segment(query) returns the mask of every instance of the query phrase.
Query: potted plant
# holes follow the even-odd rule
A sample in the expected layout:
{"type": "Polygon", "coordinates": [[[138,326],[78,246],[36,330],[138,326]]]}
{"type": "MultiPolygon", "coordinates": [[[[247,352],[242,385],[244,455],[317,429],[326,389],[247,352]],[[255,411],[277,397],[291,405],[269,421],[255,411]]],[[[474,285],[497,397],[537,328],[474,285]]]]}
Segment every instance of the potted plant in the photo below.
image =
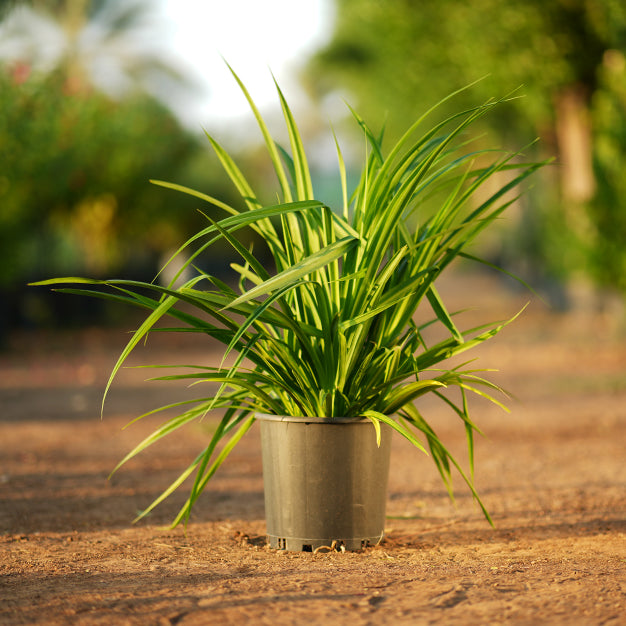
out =
{"type": "Polygon", "coordinates": [[[367,151],[360,179],[352,193],[347,188],[346,166],[336,139],[342,202],[333,208],[316,199],[300,133],[278,84],[277,91],[289,137],[290,151],[279,147],[243,84],[233,71],[259,125],[280,187],[280,201],[268,205],[259,199],[231,157],[213,137],[207,136],[221,163],[243,199],[239,209],[209,195],[173,183],[154,181],[157,185],[189,194],[224,211],[226,217],[216,221],[207,216],[207,226],[182,245],[175,256],[185,255],[184,269],[196,268],[192,277],[180,286],[122,280],[66,278],[43,281],[37,284],[65,284],[61,291],[106,298],[147,309],[150,313],[132,336],[113,369],[104,394],[132,350],[167,316],[175,325],[157,330],[191,332],[217,339],[225,346],[224,355],[236,354],[232,365],[202,365],[185,373],[155,378],[219,383],[217,393],[161,408],[181,410],[127,454],[116,469],[163,437],[219,408],[224,412],[209,442],[177,480],[136,519],[140,519],[195,473],[189,497],[172,524],[188,520],[193,505],[225,458],[258,418],[261,422],[268,533],[271,547],[311,550],[333,543],[354,550],[381,538],[383,532],[390,435],[394,430],[422,451],[429,451],[451,496],[451,473],[456,468],[491,522],[473,484],[473,437],[477,428],[468,413],[467,394],[476,393],[500,404],[491,394],[502,390],[466,364],[446,365],[446,361],[495,336],[507,321],[460,331],[436,289],[437,278],[459,257],[478,259],[467,252],[468,245],[514,201],[510,192],[542,164],[521,162],[520,155],[472,148],[466,134],[471,125],[503,101],[491,101],[449,117],[420,133],[420,128],[437,107],[418,118],[386,155],[381,141],[355,112],[351,111],[365,138],[367,151]],[[470,472],[464,472],[419,409],[419,398],[432,393],[456,414],[467,436],[470,472]],[[194,259],[217,241],[229,242],[240,261],[231,265],[239,279],[237,288],[195,267],[194,259]],[[251,227],[266,244],[276,266],[271,272],[238,238],[239,229],[251,227]],[[437,323],[447,336],[429,344],[424,337],[424,327],[437,323]],[[414,314],[423,305],[432,310],[432,322],[418,326],[414,314]],[[484,184],[506,170],[505,182],[495,190],[484,184]]]}

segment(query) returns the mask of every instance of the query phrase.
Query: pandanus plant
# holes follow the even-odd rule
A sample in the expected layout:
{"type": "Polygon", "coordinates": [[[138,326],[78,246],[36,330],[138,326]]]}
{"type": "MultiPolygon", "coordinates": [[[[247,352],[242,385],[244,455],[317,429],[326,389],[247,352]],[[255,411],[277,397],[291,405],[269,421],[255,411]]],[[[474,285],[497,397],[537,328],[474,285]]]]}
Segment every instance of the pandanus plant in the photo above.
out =
{"type": "Polygon", "coordinates": [[[315,417],[362,417],[371,421],[379,438],[381,424],[387,424],[419,449],[430,454],[451,496],[453,469],[459,472],[490,522],[489,516],[474,487],[474,436],[478,429],[468,414],[468,394],[477,394],[503,406],[495,396],[503,390],[466,364],[445,362],[495,336],[510,320],[460,331],[436,288],[437,279],[460,256],[487,264],[467,251],[468,246],[516,200],[512,190],[543,164],[524,162],[520,154],[474,148],[466,133],[474,123],[508,98],[493,100],[453,115],[420,132],[427,118],[433,115],[441,102],[416,120],[389,151],[356,112],[351,110],[368,146],[360,178],[353,192],[348,190],[346,165],[335,136],[342,204],[334,208],[316,199],[310,170],[299,131],[280,87],[276,86],[289,138],[289,150],[278,145],[241,80],[233,73],[254,114],[278,180],[280,202],[265,205],[227,152],[212,135],[207,138],[243,202],[239,208],[206,194],[171,182],[153,181],[157,185],[189,194],[226,214],[217,221],[207,216],[207,226],[181,245],[174,257],[184,258],[183,269],[193,269],[193,277],[178,286],[182,270],[169,286],[127,280],[55,279],[36,283],[66,285],[58,290],[105,298],[147,309],[150,313],[132,336],[111,372],[106,391],[133,349],[151,332],[193,332],[217,340],[225,346],[222,364],[188,365],[189,371],[152,379],[213,383],[211,392],[154,410],[144,415],[177,409],[177,415],[168,419],[124,458],[114,471],[152,444],[185,425],[202,420],[210,411],[222,409],[220,421],[204,447],[175,482],[136,518],[143,517],[195,473],[189,497],[172,524],[187,521],[194,503],[232,449],[251,427],[257,413],[315,417]],[[463,470],[420,410],[420,397],[432,393],[457,415],[468,439],[469,472],[463,470]],[[237,278],[228,284],[196,267],[195,259],[218,241],[228,241],[239,261],[231,264],[237,278]],[[237,238],[247,226],[263,240],[273,259],[273,271],[237,238]],[[435,323],[441,325],[446,335],[429,343],[423,330],[435,323]],[[416,322],[416,313],[425,304],[433,318],[422,326],[416,322]],[[493,191],[493,177],[504,172],[501,184],[493,191]],[[156,325],[166,316],[173,320],[173,326],[156,325]],[[235,362],[225,364],[232,353],[235,362]]]}

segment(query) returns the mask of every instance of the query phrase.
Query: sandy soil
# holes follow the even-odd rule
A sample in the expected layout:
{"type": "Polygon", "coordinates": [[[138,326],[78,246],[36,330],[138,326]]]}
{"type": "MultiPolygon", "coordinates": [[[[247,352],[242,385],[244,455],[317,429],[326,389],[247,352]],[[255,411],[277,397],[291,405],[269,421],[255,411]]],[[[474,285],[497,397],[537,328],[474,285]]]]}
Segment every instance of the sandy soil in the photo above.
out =
{"type": "MultiPolygon", "coordinates": [[[[450,503],[431,461],[397,437],[394,442],[388,504],[387,537],[381,545],[356,553],[284,553],[265,546],[262,480],[257,427],[243,440],[199,502],[187,530],[166,528],[186,496],[184,489],[160,506],[146,521],[132,527],[131,519],[168,485],[205,444],[210,421],[171,436],[170,440],[128,464],[109,481],[106,477],[119,460],[159,422],[150,417],[123,431],[122,427],[138,414],[190,392],[184,388],[144,382],[145,370],[126,370],[114,385],[101,421],[99,406],[106,377],[126,338],[122,332],[92,329],[76,333],[16,334],[0,361],[0,624],[351,624],[626,624],[626,453],[626,340],[601,313],[557,314],[534,300],[525,314],[494,341],[480,349],[478,366],[500,368],[492,378],[516,395],[509,414],[483,402],[475,402],[473,416],[486,434],[477,443],[477,484],[497,527],[492,530],[459,482],[456,506],[450,503]]],[[[445,295],[455,300],[472,293],[481,319],[513,314],[529,295],[502,291],[494,281],[484,279],[448,284],[445,295]]],[[[214,358],[211,346],[190,344],[177,337],[161,337],[136,356],[136,362],[185,363],[214,358]]],[[[428,402],[424,408],[452,448],[463,456],[463,431],[440,406],[428,402]]]]}

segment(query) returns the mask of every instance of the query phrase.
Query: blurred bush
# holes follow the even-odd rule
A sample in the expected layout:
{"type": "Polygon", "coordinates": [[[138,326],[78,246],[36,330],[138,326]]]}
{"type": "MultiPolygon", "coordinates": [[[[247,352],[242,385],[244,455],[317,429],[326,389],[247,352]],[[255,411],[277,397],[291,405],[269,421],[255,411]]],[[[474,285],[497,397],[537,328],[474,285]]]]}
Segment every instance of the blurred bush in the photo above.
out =
{"type": "MultiPolygon", "coordinates": [[[[153,278],[164,257],[207,221],[196,209],[211,213],[217,211],[200,201],[151,185],[148,179],[162,179],[203,189],[227,200],[233,191],[216,182],[223,179],[217,160],[211,161],[209,143],[183,129],[169,109],[152,95],[149,78],[192,96],[194,90],[161,55],[138,44],[150,5],[142,0],[34,0],[30,2],[14,2],[0,14],[0,76],[0,335],[15,324],[100,323],[110,321],[113,314],[108,308],[26,287],[28,281],[63,275],[153,278]],[[103,81],[113,70],[118,82],[103,81]],[[125,89],[106,89],[117,84],[125,89]]],[[[224,257],[197,261],[222,266],[224,257]]]]}
{"type": "Polygon", "coordinates": [[[0,235],[3,270],[0,279],[5,286],[25,277],[74,270],[100,275],[126,265],[138,250],[159,251],[181,235],[186,218],[170,210],[168,198],[148,184],[149,177],[178,177],[198,147],[197,141],[182,131],[172,115],[150,97],[137,95],[117,103],[97,92],[70,92],[59,74],[25,77],[27,70],[17,67],[0,72],[0,160],[3,165],[0,175],[0,235]]]}
{"type": "Polygon", "coordinates": [[[70,91],[62,77],[55,72],[41,76],[28,76],[28,67],[0,68],[0,261],[2,265],[0,284],[6,295],[30,279],[68,273],[100,276],[131,267],[137,272],[154,270],[153,258],[180,240],[189,229],[192,210],[181,210],[180,202],[173,206],[171,197],[148,183],[150,178],[176,179],[181,176],[198,150],[198,141],[183,131],[170,113],[152,98],[138,94],[116,103],[98,92],[70,91]]]}

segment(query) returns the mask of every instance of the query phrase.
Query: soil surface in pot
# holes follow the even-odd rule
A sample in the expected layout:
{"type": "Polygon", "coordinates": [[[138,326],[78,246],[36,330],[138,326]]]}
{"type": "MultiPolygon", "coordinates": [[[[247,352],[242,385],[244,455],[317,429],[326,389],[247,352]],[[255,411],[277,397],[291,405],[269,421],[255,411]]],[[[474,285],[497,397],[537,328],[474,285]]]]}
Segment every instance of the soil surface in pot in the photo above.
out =
{"type": "MultiPolygon", "coordinates": [[[[257,424],[232,454],[198,504],[186,530],[165,528],[187,496],[182,489],[137,526],[129,522],[197,455],[214,423],[214,417],[169,437],[107,479],[114,465],[163,419],[152,415],[122,431],[132,418],[159,405],[207,390],[142,381],[153,373],[142,369],[125,369],[114,384],[100,420],[100,403],[107,376],[127,337],[120,329],[15,333],[0,360],[0,624],[351,624],[622,624],[626,610],[626,472],[626,336],[610,310],[599,311],[584,301],[570,314],[552,310],[532,296],[505,288],[491,277],[456,276],[441,287],[442,295],[462,307],[477,307],[459,317],[460,327],[513,315],[529,298],[532,302],[521,318],[476,352],[476,367],[499,367],[490,377],[514,394],[508,414],[484,401],[473,402],[473,416],[486,435],[476,440],[477,486],[497,526],[493,530],[458,480],[456,507],[450,503],[432,461],[396,437],[393,443],[388,502],[387,537],[380,545],[355,553],[284,553],[265,546],[261,458],[257,424]]],[[[201,363],[217,359],[219,353],[193,339],[164,334],[152,338],[132,362],[201,363]]],[[[451,448],[465,460],[464,432],[444,407],[428,399],[422,409],[451,448]]]]}

